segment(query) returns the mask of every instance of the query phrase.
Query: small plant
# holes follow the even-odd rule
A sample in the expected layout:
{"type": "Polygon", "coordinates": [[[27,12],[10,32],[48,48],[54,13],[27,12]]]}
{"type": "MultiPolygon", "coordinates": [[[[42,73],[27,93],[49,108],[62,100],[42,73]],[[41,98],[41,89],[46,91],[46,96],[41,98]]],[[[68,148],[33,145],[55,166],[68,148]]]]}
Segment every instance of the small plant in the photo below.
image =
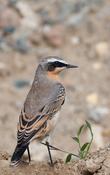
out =
{"type": "MultiPolygon", "coordinates": [[[[78,155],[77,157],[81,158],[79,159],[84,159],[87,155],[90,149],[93,139],[93,134],[92,130],[91,125],[88,121],[85,121],[85,125],[84,123],[79,129],[77,133],[77,136],[76,137],[72,137],[75,142],[77,143],[79,148],[78,155]],[[91,137],[90,141],[85,143],[82,145],[80,139],[81,136],[83,131],[84,131],[84,130],[86,127],[89,131],[91,135],[91,137]]],[[[73,153],[72,155],[71,153],[67,155],[65,163],[66,161],[66,163],[69,162],[70,162],[73,155],[73,153]]]]}

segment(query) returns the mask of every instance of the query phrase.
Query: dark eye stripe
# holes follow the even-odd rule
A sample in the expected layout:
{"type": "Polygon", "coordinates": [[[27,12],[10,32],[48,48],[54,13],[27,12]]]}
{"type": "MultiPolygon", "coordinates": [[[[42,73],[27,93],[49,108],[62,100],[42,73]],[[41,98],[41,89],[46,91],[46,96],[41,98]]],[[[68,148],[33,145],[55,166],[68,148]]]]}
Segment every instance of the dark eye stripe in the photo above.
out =
{"type": "Polygon", "coordinates": [[[67,64],[63,63],[57,61],[53,63],[54,67],[65,67],[66,65],[67,64]]]}
{"type": "Polygon", "coordinates": [[[67,65],[64,63],[63,63],[56,61],[57,62],[49,63],[48,64],[48,71],[52,71],[57,67],[61,67],[59,68],[64,67],[67,65]]]}

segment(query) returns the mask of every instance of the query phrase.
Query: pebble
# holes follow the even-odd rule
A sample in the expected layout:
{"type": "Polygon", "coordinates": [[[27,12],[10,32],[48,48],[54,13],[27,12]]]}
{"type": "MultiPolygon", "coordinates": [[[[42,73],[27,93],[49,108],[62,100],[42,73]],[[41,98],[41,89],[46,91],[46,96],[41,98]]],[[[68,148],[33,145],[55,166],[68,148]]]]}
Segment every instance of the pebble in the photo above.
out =
{"type": "Polygon", "coordinates": [[[75,37],[71,37],[71,43],[74,45],[79,45],[80,43],[80,38],[77,36],[73,36],[75,37]]]}
{"type": "Polygon", "coordinates": [[[107,107],[103,107],[99,106],[100,107],[94,107],[89,109],[88,114],[88,118],[95,122],[96,123],[100,123],[101,122],[103,118],[105,118],[108,113],[109,113],[109,109],[107,107]]]}
{"type": "Polygon", "coordinates": [[[20,89],[30,85],[30,81],[28,80],[16,80],[12,83],[14,83],[14,86],[18,89],[20,89]]]}
{"type": "Polygon", "coordinates": [[[6,26],[8,27],[4,27],[3,33],[6,34],[10,34],[14,32],[15,31],[15,27],[13,26],[6,26]]]}
{"type": "Polygon", "coordinates": [[[48,26],[45,26],[43,30],[43,36],[44,38],[48,43],[49,44],[54,47],[59,47],[63,44],[64,40],[64,31],[63,26],[59,25],[57,25],[52,27],[48,26]]]}
{"type": "Polygon", "coordinates": [[[91,93],[87,95],[86,99],[87,103],[89,103],[91,105],[97,105],[99,100],[98,94],[94,92],[95,93],[91,93]]]}
{"type": "Polygon", "coordinates": [[[10,72],[6,64],[2,62],[0,62],[0,77],[4,77],[10,74],[10,72]]]}
{"type": "Polygon", "coordinates": [[[71,15],[67,21],[65,21],[66,25],[69,27],[78,27],[83,23],[85,23],[87,18],[88,8],[85,8],[85,9],[78,13],[79,14],[71,15]]]}
{"type": "Polygon", "coordinates": [[[30,36],[29,38],[30,42],[34,45],[39,45],[41,41],[42,37],[41,39],[41,33],[39,32],[33,32],[30,36]]]}
{"type": "Polygon", "coordinates": [[[14,6],[17,2],[19,0],[8,0],[9,5],[14,6]]]}
{"type": "Polygon", "coordinates": [[[0,11],[0,28],[4,30],[5,29],[6,31],[6,28],[13,28],[14,29],[18,27],[20,23],[20,18],[18,14],[11,8],[7,7],[6,7],[1,10],[0,11]]]}
{"type": "Polygon", "coordinates": [[[22,53],[26,53],[30,51],[30,45],[27,39],[21,37],[21,38],[16,39],[15,43],[13,44],[13,48],[18,51],[22,53]]]}
{"type": "Polygon", "coordinates": [[[92,158],[86,161],[86,165],[87,169],[90,173],[94,173],[98,171],[100,169],[101,165],[101,164],[104,160],[105,159],[103,155],[102,157],[99,158],[98,156],[96,159],[92,159],[92,158]]]}
{"type": "Polygon", "coordinates": [[[22,1],[18,1],[16,4],[16,7],[19,12],[20,13],[22,17],[21,21],[21,25],[25,27],[25,28],[29,28],[31,30],[37,29],[39,25],[39,20],[37,14],[35,14],[35,13],[30,7],[28,3],[22,1]]]}
{"type": "Polygon", "coordinates": [[[90,159],[86,161],[86,165],[87,169],[90,173],[94,173],[99,169],[100,169],[101,164],[100,166],[100,164],[96,164],[93,159],[90,159]]]}
{"type": "Polygon", "coordinates": [[[6,41],[6,38],[4,37],[0,37],[0,50],[7,52],[12,51],[12,49],[8,44],[6,41]]]}
{"type": "Polygon", "coordinates": [[[100,70],[102,67],[103,66],[101,62],[97,62],[93,63],[93,68],[96,70],[100,70]]]}
{"type": "Polygon", "coordinates": [[[97,43],[95,47],[95,51],[98,56],[101,57],[106,56],[109,52],[109,46],[107,42],[102,41],[102,42],[97,43]]]}

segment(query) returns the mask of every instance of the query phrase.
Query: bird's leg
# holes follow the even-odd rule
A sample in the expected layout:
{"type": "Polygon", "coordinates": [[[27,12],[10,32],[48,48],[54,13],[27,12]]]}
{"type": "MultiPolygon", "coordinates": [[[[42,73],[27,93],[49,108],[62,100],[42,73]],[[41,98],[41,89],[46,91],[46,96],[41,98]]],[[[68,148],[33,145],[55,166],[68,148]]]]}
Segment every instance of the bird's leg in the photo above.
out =
{"type": "Polygon", "coordinates": [[[46,145],[48,150],[50,161],[50,165],[53,166],[54,165],[51,154],[49,144],[50,143],[46,141],[46,145]]]}
{"type": "Polygon", "coordinates": [[[28,145],[27,149],[29,161],[30,164],[31,159],[29,147],[28,145]]]}

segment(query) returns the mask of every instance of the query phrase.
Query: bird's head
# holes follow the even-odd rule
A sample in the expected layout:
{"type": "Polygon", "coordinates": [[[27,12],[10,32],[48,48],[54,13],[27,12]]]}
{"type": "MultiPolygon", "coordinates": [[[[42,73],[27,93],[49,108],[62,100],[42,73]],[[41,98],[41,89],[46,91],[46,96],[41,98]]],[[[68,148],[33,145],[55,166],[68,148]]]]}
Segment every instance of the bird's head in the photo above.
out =
{"type": "Polygon", "coordinates": [[[74,68],[78,68],[78,66],[70,64],[63,60],[63,59],[56,56],[50,56],[46,58],[41,62],[41,65],[44,70],[48,72],[51,72],[53,74],[59,74],[62,70],[67,69],[74,68]]]}
{"type": "Polygon", "coordinates": [[[63,60],[63,59],[56,56],[50,56],[46,58],[40,63],[40,64],[42,68],[48,75],[52,77],[60,75],[59,74],[59,73],[66,69],[74,68],[78,68],[78,66],[70,64],[63,60]]]}

